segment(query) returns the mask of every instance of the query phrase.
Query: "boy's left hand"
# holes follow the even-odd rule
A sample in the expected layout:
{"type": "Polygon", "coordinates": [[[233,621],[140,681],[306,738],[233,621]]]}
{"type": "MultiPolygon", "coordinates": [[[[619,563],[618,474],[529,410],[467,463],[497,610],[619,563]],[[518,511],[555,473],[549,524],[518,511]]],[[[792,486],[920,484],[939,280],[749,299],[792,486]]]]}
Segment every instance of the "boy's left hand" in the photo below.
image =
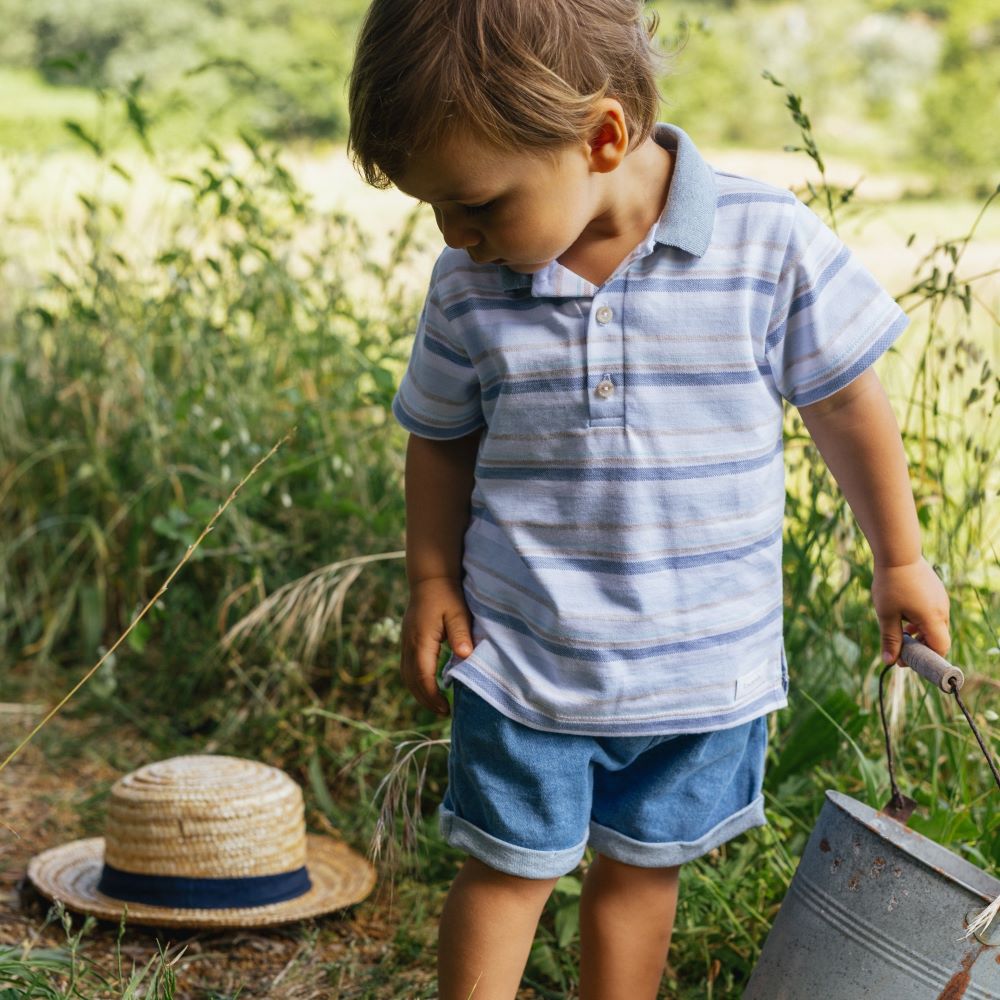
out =
{"type": "Polygon", "coordinates": [[[907,565],[885,567],[875,566],[872,588],[872,596],[881,632],[882,659],[887,664],[896,663],[902,649],[903,621],[907,632],[944,657],[950,646],[950,630],[949,600],[943,585],[926,560],[922,557],[915,562],[907,565]]]}

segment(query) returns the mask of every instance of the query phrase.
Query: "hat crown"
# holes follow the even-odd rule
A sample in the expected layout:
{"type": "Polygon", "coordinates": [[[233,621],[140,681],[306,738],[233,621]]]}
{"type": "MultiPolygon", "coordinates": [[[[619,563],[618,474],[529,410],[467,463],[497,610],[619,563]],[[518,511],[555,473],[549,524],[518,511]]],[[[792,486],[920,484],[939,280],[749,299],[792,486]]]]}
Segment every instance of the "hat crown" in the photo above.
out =
{"type": "Polygon", "coordinates": [[[210,878],[231,878],[278,874],[296,870],[307,862],[303,795],[298,785],[279,769],[251,760],[222,755],[201,754],[176,757],[146,765],[118,780],[112,788],[105,833],[105,862],[119,870],[136,874],[210,878]]]}

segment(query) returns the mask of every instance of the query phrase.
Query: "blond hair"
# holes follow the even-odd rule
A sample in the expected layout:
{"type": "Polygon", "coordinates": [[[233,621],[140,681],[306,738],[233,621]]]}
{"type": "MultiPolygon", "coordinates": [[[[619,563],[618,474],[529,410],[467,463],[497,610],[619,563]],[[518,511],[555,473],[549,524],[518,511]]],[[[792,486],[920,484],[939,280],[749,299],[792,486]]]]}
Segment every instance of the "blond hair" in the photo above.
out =
{"type": "Polygon", "coordinates": [[[516,143],[519,150],[544,152],[584,140],[596,122],[594,103],[604,97],[615,97],[623,106],[632,149],[650,135],[656,120],[659,98],[656,84],[657,56],[650,44],[658,22],[655,13],[645,20],[641,0],[373,0],[360,30],[349,86],[349,152],[356,167],[370,185],[386,189],[404,171],[409,155],[430,149],[450,133],[462,129],[501,149],[516,143]]]}

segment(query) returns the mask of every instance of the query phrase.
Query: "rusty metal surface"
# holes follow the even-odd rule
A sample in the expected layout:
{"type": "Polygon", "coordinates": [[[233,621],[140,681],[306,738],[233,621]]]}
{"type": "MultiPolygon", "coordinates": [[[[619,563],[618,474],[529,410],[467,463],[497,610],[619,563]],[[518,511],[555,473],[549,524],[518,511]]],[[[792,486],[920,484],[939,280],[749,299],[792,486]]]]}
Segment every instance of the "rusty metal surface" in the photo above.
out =
{"type": "Polygon", "coordinates": [[[743,998],[749,1000],[1000,1000],[1000,949],[964,937],[966,913],[983,907],[1000,893],[1000,881],[900,823],[842,794],[830,792],[743,998]]]}
{"type": "Polygon", "coordinates": [[[892,819],[904,824],[907,823],[917,806],[917,802],[910,797],[900,794],[894,794],[883,808],[883,812],[892,819]]]}

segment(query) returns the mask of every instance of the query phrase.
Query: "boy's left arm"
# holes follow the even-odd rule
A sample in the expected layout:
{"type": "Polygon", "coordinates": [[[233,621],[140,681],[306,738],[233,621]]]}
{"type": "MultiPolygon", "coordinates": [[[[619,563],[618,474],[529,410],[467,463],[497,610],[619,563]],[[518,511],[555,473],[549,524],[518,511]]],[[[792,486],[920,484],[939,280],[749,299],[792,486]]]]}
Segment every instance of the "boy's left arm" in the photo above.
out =
{"type": "Polygon", "coordinates": [[[906,629],[943,656],[950,646],[948,596],[942,584],[921,553],[920,534],[900,432],[888,399],[874,371],[869,369],[845,387],[822,401],[799,408],[803,421],[846,498],[872,550],[874,562],[872,596],[880,627],[883,659],[887,664],[897,661],[902,645],[902,621],[909,623],[906,629]]]}

